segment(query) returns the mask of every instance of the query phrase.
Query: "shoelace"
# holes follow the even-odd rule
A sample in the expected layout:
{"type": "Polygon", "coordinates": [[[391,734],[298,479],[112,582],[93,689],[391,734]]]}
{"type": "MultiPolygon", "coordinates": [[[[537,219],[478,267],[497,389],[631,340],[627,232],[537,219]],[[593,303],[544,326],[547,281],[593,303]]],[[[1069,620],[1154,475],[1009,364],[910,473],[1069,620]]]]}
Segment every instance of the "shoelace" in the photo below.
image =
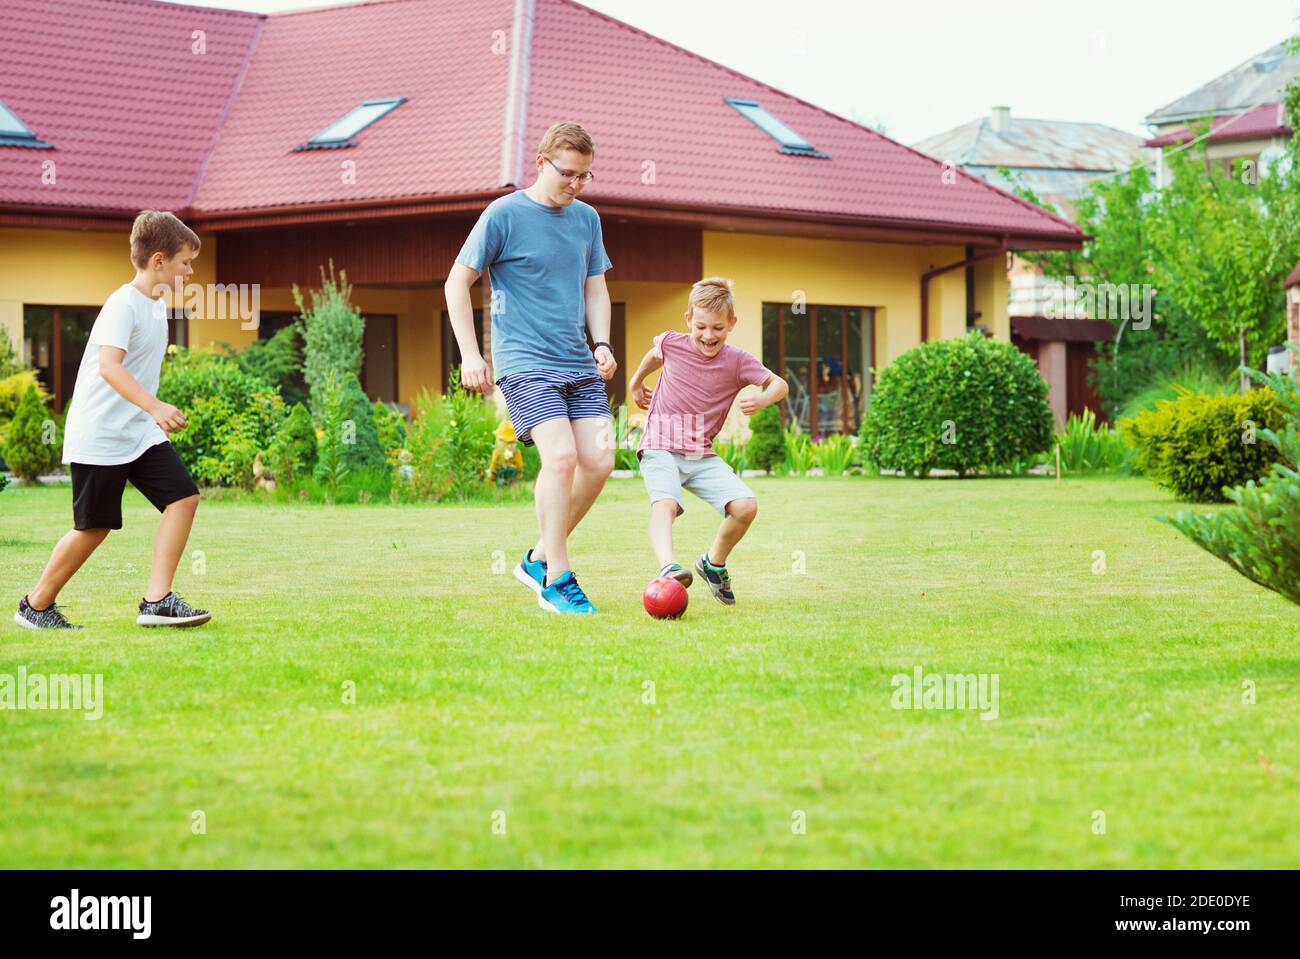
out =
{"type": "Polygon", "coordinates": [[[34,609],[31,610],[36,616],[39,623],[52,623],[57,626],[62,627],[71,625],[63,614],[62,609],[58,604],[53,604],[46,609],[38,611],[34,609]]]}
{"type": "Polygon", "coordinates": [[[586,605],[590,605],[590,601],[586,597],[578,583],[575,576],[569,578],[567,582],[557,586],[557,588],[568,602],[576,606],[586,605]]]}

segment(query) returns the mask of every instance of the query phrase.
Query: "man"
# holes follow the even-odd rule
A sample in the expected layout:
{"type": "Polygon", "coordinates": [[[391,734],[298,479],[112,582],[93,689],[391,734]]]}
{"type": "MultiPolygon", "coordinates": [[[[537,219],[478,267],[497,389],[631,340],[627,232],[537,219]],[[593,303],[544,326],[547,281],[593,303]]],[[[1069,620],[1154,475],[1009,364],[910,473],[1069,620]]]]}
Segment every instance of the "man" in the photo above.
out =
{"type": "Polygon", "coordinates": [[[596,610],[571,571],[566,540],[598,496],[613,467],[613,433],[604,385],[618,368],[608,341],[611,310],[604,273],[612,266],[604,248],[597,211],[576,197],[591,180],[594,146],[588,133],[578,123],[562,122],[548,129],[535,155],[536,181],[529,187],[494,200],[479,217],[444,284],[449,316],[462,355],[461,382],[466,388],[488,395],[494,383],[501,388],[517,438],[539,450],[541,466],[534,488],[540,539],[515,568],[515,577],[535,591],[541,608],[557,613],[594,614],[596,610]],[[485,270],[491,279],[492,367],[483,358],[475,333],[470,288],[485,270]],[[584,325],[596,347],[587,349],[584,325]]]}

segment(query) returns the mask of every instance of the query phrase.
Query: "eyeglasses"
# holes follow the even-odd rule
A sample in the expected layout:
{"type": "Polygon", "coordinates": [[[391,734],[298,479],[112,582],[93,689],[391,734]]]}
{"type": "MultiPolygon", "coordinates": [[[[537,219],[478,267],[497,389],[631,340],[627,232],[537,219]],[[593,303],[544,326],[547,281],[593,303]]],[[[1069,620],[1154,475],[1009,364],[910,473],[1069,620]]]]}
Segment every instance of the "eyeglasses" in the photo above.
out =
{"type": "Polygon", "coordinates": [[[584,173],[567,173],[559,168],[549,157],[544,157],[550,165],[554,168],[561,178],[572,182],[576,185],[585,185],[590,183],[594,178],[594,174],[589,171],[584,173]]]}

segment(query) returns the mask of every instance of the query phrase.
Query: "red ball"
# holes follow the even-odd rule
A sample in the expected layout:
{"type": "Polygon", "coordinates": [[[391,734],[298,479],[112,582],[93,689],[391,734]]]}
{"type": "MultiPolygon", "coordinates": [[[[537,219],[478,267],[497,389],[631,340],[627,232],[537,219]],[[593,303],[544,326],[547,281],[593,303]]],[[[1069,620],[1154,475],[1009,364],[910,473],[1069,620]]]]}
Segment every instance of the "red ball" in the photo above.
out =
{"type": "Polygon", "coordinates": [[[646,588],[643,597],[644,607],[651,616],[661,619],[673,619],[681,617],[688,606],[688,594],[686,589],[678,580],[665,577],[658,577],[650,582],[646,588]]]}

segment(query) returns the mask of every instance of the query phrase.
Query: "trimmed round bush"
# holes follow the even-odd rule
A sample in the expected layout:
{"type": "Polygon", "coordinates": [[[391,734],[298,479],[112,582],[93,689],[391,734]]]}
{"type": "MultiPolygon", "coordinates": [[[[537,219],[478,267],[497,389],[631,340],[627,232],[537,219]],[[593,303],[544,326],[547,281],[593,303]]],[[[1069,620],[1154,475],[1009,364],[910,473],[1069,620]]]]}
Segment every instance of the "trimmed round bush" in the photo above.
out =
{"type": "Polygon", "coordinates": [[[1052,415],[1047,401],[1048,387],[1031,359],[1011,344],[974,332],[966,336],[927,343],[906,352],[880,373],[861,432],[863,458],[878,468],[924,477],[933,469],[953,470],[960,476],[996,469],[1050,450],[1053,437],[1052,415]]]}
{"type": "Polygon", "coordinates": [[[1258,434],[1264,430],[1279,430],[1284,423],[1284,411],[1272,389],[1256,389],[1246,394],[1212,395],[1186,392],[1176,400],[1160,400],[1154,409],[1119,423],[1126,440],[1137,449],[1136,464],[1140,471],[1184,501],[1196,502],[1225,502],[1225,489],[1263,478],[1278,459],[1278,448],[1258,434]]]}
{"type": "Polygon", "coordinates": [[[22,396],[6,435],[4,454],[7,465],[17,478],[28,483],[35,483],[41,475],[60,468],[62,448],[57,423],[46,407],[36,386],[29,386],[22,396]]]}

